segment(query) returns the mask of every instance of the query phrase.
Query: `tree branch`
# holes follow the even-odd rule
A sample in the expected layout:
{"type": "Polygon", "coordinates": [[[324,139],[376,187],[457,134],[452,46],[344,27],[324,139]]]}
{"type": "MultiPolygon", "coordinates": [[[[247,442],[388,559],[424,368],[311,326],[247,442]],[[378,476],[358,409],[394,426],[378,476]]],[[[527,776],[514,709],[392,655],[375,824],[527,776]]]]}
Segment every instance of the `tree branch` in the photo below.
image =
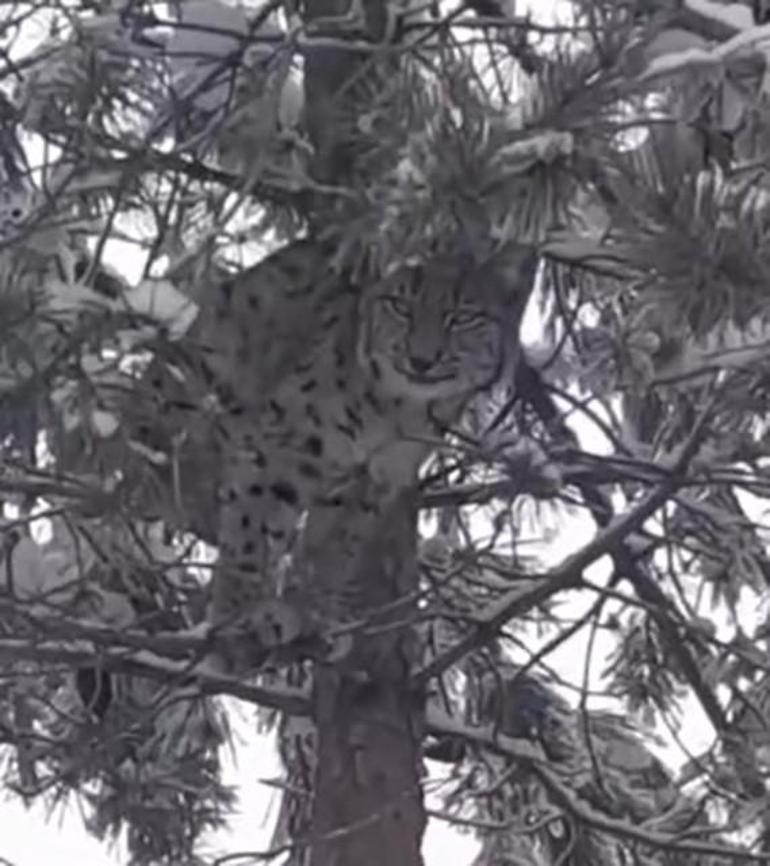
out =
{"type": "Polygon", "coordinates": [[[69,664],[74,667],[92,665],[96,662],[106,671],[142,677],[167,684],[176,679],[186,684],[193,683],[206,695],[228,695],[253,704],[274,708],[293,715],[307,715],[309,711],[309,698],[305,691],[289,687],[273,688],[251,685],[238,678],[221,675],[211,670],[203,663],[194,665],[161,657],[151,652],[139,650],[129,651],[119,648],[103,648],[96,654],[89,642],[80,640],[36,641],[14,638],[0,638],[0,660],[15,662],[22,660],[43,663],[69,664]]]}
{"type": "Polygon", "coordinates": [[[595,829],[617,837],[629,839],[660,849],[707,856],[725,856],[730,862],[745,861],[751,863],[770,863],[770,852],[750,852],[722,845],[697,842],[683,842],[674,840],[671,836],[648,830],[621,820],[610,818],[598,812],[583,800],[554,773],[538,749],[527,741],[506,736],[495,731],[491,728],[475,728],[462,724],[439,710],[429,709],[427,713],[427,728],[433,735],[460,738],[477,744],[488,750],[520,762],[537,775],[557,803],[579,821],[595,829]]]}
{"type": "Polygon", "coordinates": [[[528,588],[515,590],[489,606],[480,616],[480,620],[471,633],[414,674],[414,684],[423,687],[430,680],[461,660],[464,656],[494,639],[499,629],[512,618],[522,615],[536,605],[541,604],[557,592],[579,586],[583,571],[603,556],[612,553],[626,536],[637,529],[666,502],[678,485],[683,471],[692,454],[687,446],[658,488],[622,517],[613,520],[580,550],[565,559],[561,565],[543,575],[532,575],[528,588]]]}
{"type": "MultiPolygon", "coordinates": [[[[692,687],[707,716],[717,732],[724,732],[726,725],[724,714],[714,692],[705,682],[701,673],[702,663],[695,660],[684,642],[677,624],[669,615],[672,605],[666,595],[642,568],[628,545],[621,542],[610,554],[617,574],[627,578],[659,627],[667,648],[676,660],[680,669],[692,687]]],[[[531,367],[525,367],[516,383],[523,387],[522,397],[532,405],[542,422],[563,439],[576,443],[574,434],[563,421],[539,373],[531,367]]],[[[614,518],[609,498],[585,478],[575,482],[593,518],[600,528],[607,528],[614,518]]],[[[709,412],[707,409],[701,416],[682,454],[683,459],[694,455],[709,412]]]]}

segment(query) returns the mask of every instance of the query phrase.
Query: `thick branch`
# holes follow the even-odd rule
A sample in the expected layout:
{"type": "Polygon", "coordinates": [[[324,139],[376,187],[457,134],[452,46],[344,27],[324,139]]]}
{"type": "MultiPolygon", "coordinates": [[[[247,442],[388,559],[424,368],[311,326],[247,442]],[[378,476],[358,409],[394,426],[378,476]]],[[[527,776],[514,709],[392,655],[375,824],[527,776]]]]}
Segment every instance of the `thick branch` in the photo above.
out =
{"type": "MultiPolygon", "coordinates": [[[[671,617],[671,603],[659,586],[644,572],[628,544],[622,542],[610,552],[617,575],[628,578],[641,600],[645,602],[661,632],[667,648],[676,660],[680,669],[692,687],[711,723],[718,732],[725,732],[726,722],[721,707],[713,691],[705,682],[701,674],[701,663],[695,660],[683,641],[677,624],[671,617]]],[[[543,423],[563,439],[574,442],[575,436],[563,421],[538,372],[530,367],[522,365],[517,378],[517,385],[522,397],[533,407],[543,423]]],[[[601,529],[611,525],[613,513],[609,500],[599,488],[584,478],[575,482],[592,516],[601,529]]],[[[697,429],[690,440],[690,450],[697,444],[697,429]]]]}
{"type": "Polygon", "coordinates": [[[548,763],[534,746],[527,741],[513,738],[500,734],[490,728],[473,728],[460,723],[438,710],[429,710],[427,716],[428,730],[435,735],[457,737],[473,742],[492,752],[503,755],[523,764],[537,776],[559,805],[583,824],[617,837],[629,839],[660,849],[709,856],[724,856],[731,862],[770,863],[770,852],[764,853],[748,852],[732,847],[711,843],[677,841],[668,835],[648,830],[625,821],[610,818],[598,812],[582,799],[549,768],[548,763]]]}
{"type": "Polygon", "coordinates": [[[461,660],[464,656],[494,639],[500,629],[510,620],[525,613],[535,606],[541,604],[557,592],[579,586],[583,571],[603,556],[612,553],[625,537],[637,529],[665,503],[677,486],[682,468],[678,462],[658,488],[625,515],[612,521],[578,552],[566,558],[560,566],[542,575],[532,577],[529,589],[515,590],[489,606],[472,632],[415,674],[415,682],[422,687],[433,677],[438,675],[461,660]]]}
{"type": "Polygon", "coordinates": [[[80,640],[42,641],[34,642],[22,639],[2,638],[0,642],[0,659],[7,662],[28,661],[66,665],[74,667],[92,665],[96,662],[106,671],[143,677],[165,683],[175,680],[185,683],[193,683],[206,695],[229,695],[256,705],[270,707],[295,715],[308,714],[308,698],[305,692],[288,687],[273,688],[251,685],[238,678],[220,675],[210,670],[204,664],[196,665],[167,659],[146,651],[128,651],[117,648],[104,648],[96,654],[89,642],[80,640]]]}

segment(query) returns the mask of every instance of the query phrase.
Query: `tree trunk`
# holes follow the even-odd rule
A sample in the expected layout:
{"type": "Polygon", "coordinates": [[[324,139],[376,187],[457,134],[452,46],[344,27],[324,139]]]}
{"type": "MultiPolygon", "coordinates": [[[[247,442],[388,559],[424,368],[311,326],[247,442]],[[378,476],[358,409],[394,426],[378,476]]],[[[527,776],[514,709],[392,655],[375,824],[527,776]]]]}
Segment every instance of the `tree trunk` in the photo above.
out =
{"type": "MultiPolygon", "coordinates": [[[[319,508],[309,513],[301,567],[305,595],[324,622],[356,622],[352,648],[339,660],[316,665],[313,674],[313,718],[316,728],[316,769],[309,829],[302,825],[297,861],[316,866],[418,866],[425,819],[420,782],[423,700],[409,686],[417,580],[415,495],[409,490],[385,508],[365,477],[346,505],[332,509],[319,508]],[[359,492],[371,504],[369,510],[361,510],[359,492]]],[[[388,7],[384,0],[306,0],[303,11],[309,37],[326,37],[323,45],[305,49],[306,125],[316,153],[311,172],[317,181],[339,185],[352,184],[360,174],[355,124],[381,73],[382,58],[376,52],[341,50],[329,44],[329,40],[365,39],[375,46],[387,37],[388,7]]]]}
{"type": "MultiPolygon", "coordinates": [[[[348,184],[355,175],[358,161],[356,126],[359,112],[364,109],[373,92],[372,84],[384,59],[375,52],[342,50],[327,44],[308,48],[305,55],[305,117],[308,133],[316,150],[311,172],[317,181],[339,185],[348,184]]],[[[382,0],[305,0],[305,21],[309,34],[343,42],[346,38],[370,42],[373,49],[386,39],[389,19],[388,4],[382,0]]]]}
{"type": "MultiPolygon", "coordinates": [[[[343,582],[349,614],[358,622],[351,652],[335,665],[318,665],[314,674],[314,713],[318,736],[318,747],[309,866],[383,866],[397,863],[409,866],[422,863],[420,850],[425,821],[420,784],[423,701],[410,687],[409,678],[414,645],[412,627],[417,585],[416,544],[416,510],[412,493],[404,494],[382,513],[371,515],[371,537],[363,546],[353,575],[335,575],[343,582]]],[[[319,557],[323,575],[332,574],[337,532],[327,533],[326,555],[319,557]]],[[[352,514],[341,512],[338,525],[348,531],[352,514]]],[[[312,514],[307,533],[313,536],[312,514]]]]}

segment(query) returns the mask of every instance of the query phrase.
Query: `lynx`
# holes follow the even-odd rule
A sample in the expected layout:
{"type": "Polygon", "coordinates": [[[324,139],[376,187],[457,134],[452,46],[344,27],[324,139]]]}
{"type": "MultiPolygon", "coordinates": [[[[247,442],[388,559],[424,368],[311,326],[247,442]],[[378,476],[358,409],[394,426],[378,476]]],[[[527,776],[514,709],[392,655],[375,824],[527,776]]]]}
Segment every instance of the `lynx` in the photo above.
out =
{"type": "MultiPolygon", "coordinates": [[[[271,595],[269,588],[283,556],[290,551],[302,514],[309,510],[346,508],[362,488],[354,482],[361,473],[372,480],[376,494],[359,506],[373,513],[404,487],[414,484],[419,467],[470,397],[493,384],[516,354],[519,323],[532,281],[534,255],[523,248],[479,263],[451,254],[438,255],[420,267],[404,269],[361,291],[330,270],[322,251],[305,241],[281,251],[222,286],[213,308],[212,367],[231,392],[226,428],[228,457],[220,492],[220,569],[213,589],[212,618],[215,624],[243,622],[255,600],[271,595]]],[[[357,542],[353,531],[348,541],[353,549],[357,542]]]]}

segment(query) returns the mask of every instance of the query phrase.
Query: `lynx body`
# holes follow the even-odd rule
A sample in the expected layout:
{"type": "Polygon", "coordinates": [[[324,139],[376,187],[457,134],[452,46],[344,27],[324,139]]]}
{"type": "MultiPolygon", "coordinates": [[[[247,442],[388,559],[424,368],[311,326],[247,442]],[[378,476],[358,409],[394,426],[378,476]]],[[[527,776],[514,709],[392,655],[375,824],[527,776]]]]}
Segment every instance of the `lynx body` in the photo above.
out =
{"type": "MultiPolygon", "coordinates": [[[[309,510],[350,508],[352,504],[371,514],[406,486],[414,485],[419,467],[470,397],[493,384],[516,354],[520,319],[528,293],[533,258],[529,250],[478,264],[450,255],[438,256],[420,268],[406,269],[360,291],[329,269],[318,247],[302,242],[281,251],[222,287],[213,309],[212,367],[232,393],[226,427],[226,459],[220,494],[220,567],[214,588],[213,617],[218,624],[243,619],[253,600],[264,598],[285,553],[290,552],[302,514],[309,510]],[[354,480],[363,473],[373,482],[363,487],[354,480]],[[365,488],[370,495],[350,503],[365,488]]],[[[355,532],[347,542],[356,546],[355,532]]]]}

